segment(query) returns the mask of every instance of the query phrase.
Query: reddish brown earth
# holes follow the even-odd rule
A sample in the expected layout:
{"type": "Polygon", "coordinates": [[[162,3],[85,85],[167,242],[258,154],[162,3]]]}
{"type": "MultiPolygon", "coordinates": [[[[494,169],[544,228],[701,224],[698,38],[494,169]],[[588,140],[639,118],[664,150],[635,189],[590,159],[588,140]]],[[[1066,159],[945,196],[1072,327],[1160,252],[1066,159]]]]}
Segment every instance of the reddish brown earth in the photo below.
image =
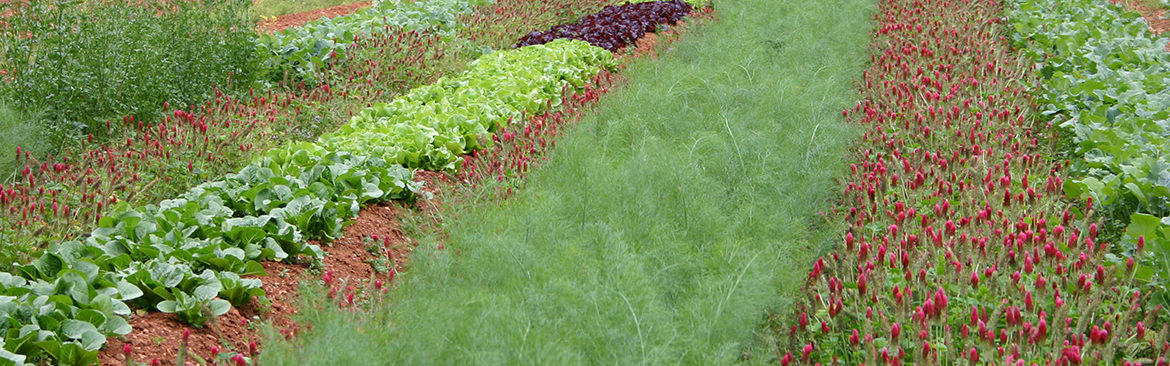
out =
{"type": "MultiPolygon", "coordinates": [[[[1170,19],[1163,19],[1163,16],[1166,16],[1166,9],[1162,9],[1158,7],[1151,6],[1142,0],[1111,0],[1114,4],[1118,4],[1129,10],[1140,13],[1149,25],[1150,30],[1156,34],[1161,34],[1170,28],[1170,19]]],[[[1167,44],[1167,51],[1170,51],[1170,44],[1167,44]]]]}
{"type": "Polygon", "coordinates": [[[272,32],[302,25],[310,21],[319,19],[323,17],[333,18],[339,16],[349,14],[371,5],[369,1],[363,1],[356,3],[343,5],[327,8],[314,10],[306,12],[278,16],[270,20],[264,20],[259,23],[260,28],[266,32],[272,32]]]}
{"type": "MultiPolygon", "coordinates": [[[[346,296],[354,293],[357,301],[369,295],[375,280],[387,285],[392,277],[390,272],[377,273],[367,261],[384,257],[371,254],[364,239],[377,235],[380,241],[372,246],[380,254],[388,249],[395,263],[395,271],[403,271],[408,255],[413,249],[400,229],[400,218],[407,209],[393,201],[363,208],[355,221],[345,229],[344,236],[331,244],[311,243],[319,245],[328,253],[323,260],[323,271],[319,273],[309,271],[308,265],[273,262],[262,263],[268,275],[261,278],[271,304],[264,307],[256,300],[241,308],[232,310],[203,329],[192,328],[180,323],[175,315],[152,311],[130,318],[134,330],[122,338],[110,338],[99,356],[102,365],[125,365],[123,350],[124,344],[132,344],[132,360],[149,364],[154,359],[158,359],[161,365],[175,365],[184,329],[190,330],[188,351],[203,359],[212,358],[212,347],[217,347],[222,352],[249,352],[249,341],[261,346],[257,325],[263,321],[269,321],[289,338],[301,332],[301,326],[291,320],[291,316],[297,313],[295,302],[302,281],[323,281],[324,271],[331,271],[332,286],[338,306],[347,306],[346,296]]],[[[188,365],[198,365],[188,357],[188,365]]]]}
{"type": "Polygon", "coordinates": [[[297,311],[291,304],[306,266],[272,262],[261,263],[270,276],[262,277],[263,286],[272,302],[269,310],[261,312],[259,303],[254,299],[248,306],[233,309],[204,328],[191,328],[178,321],[175,315],[158,312],[149,312],[142,316],[135,316],[129,321],[135,330],[123,338],[110,338],[105,349],[98,355],[102,365],[125,365],[124,346],[129,343],[132,347],[131,358],[137,362],[148,363],[157,358],[164,365],[174,365],[184,330],[190,330],[188,353],[204,359],[212,357],[212,349],[216,346],[221,352],[248,351],[249,341],[258,341],[259,337],[250,325],[259,319],[271,320],[274,325],[284,328],[298,330],[288,317],[297,311]]]}

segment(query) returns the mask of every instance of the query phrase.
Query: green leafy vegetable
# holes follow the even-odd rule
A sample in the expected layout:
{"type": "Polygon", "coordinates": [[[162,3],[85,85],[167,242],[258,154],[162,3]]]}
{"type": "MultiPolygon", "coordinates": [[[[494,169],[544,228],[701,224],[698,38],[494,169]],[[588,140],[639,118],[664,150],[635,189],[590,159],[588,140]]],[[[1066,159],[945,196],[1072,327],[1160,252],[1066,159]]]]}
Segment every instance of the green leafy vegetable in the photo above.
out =
{"type": "Polygon", "coordinates": [[[0,272],[0,331],[4,341],[0,359],[19,363],[45,356],[61,364],[90,364],[107,337],[127,334],[131,329],[124,317],[130,315],[130,305],[176,314],[180,320],[198,326],[255,297],[265,295],[260,280],[241,277],[265,273],[260,260],[318,260],[325,254],[318,246],[306,243],[306,239],[331,240],[341,236],[346,220],[357,215],[362,205],[374,201],[396,200],[411,201],[422,184],[413,181],[413,169],[454,170],[460,155],[492,144],[491,132],[526,112],[535,113],[554,108],[565,88],[579,88],[602,68],[614,67],[613,54],[582,41],[563,41],[489,54],[472,63],[465,73],[416,89],[388,104],[371,107],[355,117],[348,126],[316,143],[300,143],[271,150],[236,173],[192,188],[176,198],[104,216],[88,238],[53,244],[40,258],[9,273],[0,272]]]}
{"type": "Polygon", "coordinates": [[[615,64],[612,53],[579,40],[558,40],[544,45],[535,45],[486,55],[471,63],[466,72],[439,80],[433,84],[417,88],[389,103],[376,105],[362,111],[338,131],[321,137],[321,143],[325,148],[369,154],[406,167],[430,170],[455,171],[460,160],[459,156],[492,144],[491,134],[512,120],[519,120],[523,113],[538,113],[557,106],[564,87],[581,88],[587,79],[597,74],[601,68],[613,68],[615,64]]]}
{"type": "MultiPolygon", "coordinates": [[[[1157,281],[1170,280],[1170,234],[1170,88],[1170,53],[1165,52],[1167,39],[1149,33],[1146,21],[1103,0],[1015,0],[1009,15],[1013,24],[1015,44],[1034,62],[1042,78],[1043,98],[1038,102],[1044,115],[1061,128],[1069,151],[1073,178],[1064,183],[1064,193],[1070,197],[1093,200],[1096,212],[1106,219],[1103,241],[1121,240],[1128,250],[1136,250],[1139,239],[1154,249],[1144,258],[1157,260],[1149,266],[1159,269],[1157,281]]],[[[1166,294],[1161,301],[1170,305],[1170,294],[1166,294]]]]}

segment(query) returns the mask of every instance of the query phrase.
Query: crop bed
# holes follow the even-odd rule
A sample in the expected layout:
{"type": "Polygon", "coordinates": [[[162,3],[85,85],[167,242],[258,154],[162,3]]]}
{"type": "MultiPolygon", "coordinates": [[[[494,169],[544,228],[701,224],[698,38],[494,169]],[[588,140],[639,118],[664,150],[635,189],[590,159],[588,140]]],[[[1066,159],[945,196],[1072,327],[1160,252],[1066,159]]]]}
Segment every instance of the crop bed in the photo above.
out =
{"type": "MultiPolygon", "coordinates": [[[[1135,279],[1135,261],[1129,256],[1142,254],[1146,242],[1138,237],[1133,246],[1119,248],[1099,236],[1099,201],[1068,203],[1061,192],[1069,190],[1070,169],[1058,153],[1058,126],[1036,118],[1032,64],[1020,61],[1007,42],[1000,1],[979,1],[963,4],[941,0],[913,1],[881,0],[871,67],[861,82],[862,102],[842,114],[866,129],[845,184],[841,215],[848,225],[836,250],[815,262],[807,280],[807,294],[781,328],[778,356],[781,364],[968,364],[1051,365],[1161,363],[1166,347],[1166,330],[1143,282],[1135,279]]],[[[1058,14],[1063,5],[1031,6],[1032,14],[1058,14]]]]}
{"type": "MultiPolygon", "coordinates": [[[[393,357],[418,363],[495,360],[662,360],[710,364],[712,359],[808,365],[866,364],[1165,365],[1170,342],[1165,306],[1170,304],[1170,142],[1167,41],[1149,33],[1148,24],[1102,0],[877,0],[869,65],[855,85],[861,100],[839,116],[860,131],[841,180],[839,203],[824,223],[809,223],[816,204],[794,204],[779,195],[802,192],[820,203],[831,168],[809,172],[809,160],[824,162],[818,139],[845,140],[844,128],[812,117],[816,126],[795,126],[747,114],[776,115],[780,110],[758,108],[758,95],[797,89],[802,113],[825,108],[803,94],[831,89],[850,60],[818,60],[827,77],[763,74],[810,68],[809,51],[784,59],[804,34],[777,27],[774,39],[718,27],[751,47],[724,51],[721,74],[701,64],[676,65],[663,92],[686,100],[658,115],[720,120],[710,126],[675,120],[669,126],[633,111],[606,120],[588,125],[604,152],[578,147],[531,194],[512,199],[535,167],[546,161],[561,135],[623,78],[614,73],[654,50],[655,37],[675,37],[685,17],[711,13],[706,1],[516,0],[427,0],[379,6],[246,40],[252,90],[213,87],[204,102],[105,121],[106,128],[125,131],[115,142],[90,134],[69,151],[39,159],[26,149],[15,151],[24,169],[0,191],[0,258],[22,259],[0,271],[0,364],[189,364],[331,363],[371,357],[361,347],[444,348],[430,353],[401,352],[393,357]],[[800,252],[824,235],[835,236],[830,252],[814,261],[791,307],[765,321],[768,360],[742,347],[747,322],[783,299],[789,267],[804,269],[800,252]],[[445,212],[447,198],[501,207],[503,211],[445,212]],[[690,157],[667,167],[657,153],[682,145],[690,157]],[[419,280],[405,260],[416,249],[425,254],[419,280]],[[403,219],[428,232],[421,243],[402,231],[403,219]],[[335,344],[344,355],[300,354],[335,344]],[[440,325],[417,330],[421,310],[440,325]],[[468,302],[446,310],[448,293],[468,302]],[[447,222],[444,214],[490,223],[447,222]],[[528,324],[522,338],[513,332],[517,318],[528,324]]],[[[29,29],[4,34],[35,60],[40,41],[76,36],[30,23],[56,7],[20,7],[8,16],[29,29]]],[[[2,77],[28,84],[37,74],[13,70],[2,77]]]]}
{"type": "MultiPolygon", "coordinates": [[[[548,112],[579,91],[585,100],[567,100],[569,106],[596,99],[594,75],[615,67],[612,52],[579,41],[559,40],[544,44],[488,54],[469,64],[466,71],[415,89],[387,103],[369,107],[336,132],[322,135],[317,143],[290,144],[267,151],[237,173],[193,187],[178,198],[91,218],[99,227],[83,239],[54,244],[37,259],[11,273],[0,273],[0,291],[5,299],[4,359],[19,363],[35,359],[50,359],[59,364],[86,364],[94,362],[107,336],[123,336],[132,330],[125,318],[133,309],[157,309],[195,327],[211,326],[219,333],[216,318],[266,295],[260,279],[267,271],[262,261],[320,262],[325,253],[318,244],[341,238],[345,224],[368,202],[395,200],[412,202],[421,185],[412,180],[413,168],[457,172],[463,155],[512,139],[510,132],[501,139],[493,136],[514,121],[527,121],[529,115],[546,116],[524,131],[542,131],[548,112]]],[[[195,114],[180,109],[164,124],[148,127],[161,135],[187,129],[207,133],[207,124],[195,114]]],[[[258,350],[254,341],[231,352],[209,351],[214,362],[251,363],[258,350]]],[[[176,364],[203,351],[187,351],[189,331],[183,331],[176,364]]],[[[386,46],[355,37],[353,44],[344,49],[386,46]]],[[[495,173],[527,170],[528,161],[520,161],[495,173]]],[[[389,263],[391,279],[396,269],[392,251],[379,259],[389,263]]],[[[123,358],[134,357],[134,346],[124,342],[123,358]]],[[[353,286],[346,288],[347,304],[354,304],[353,286]]],[[[328,84],[320,86],[325,99],[334,93],[328,84]]],[[[77,168],[57,164],[57,173],[77,168]]],[[[332,270],[325,272],[325,283],[332,283],[332,270]]],[[[181,144],[191,138],[167,137],[181,144]]],[[[256,97],[256,104],[265,104],[265,98],[256,97]]],[[[203,112],[219,110],[208,105],[203,112]]]]}
{"type": "MultiPolygon", "coordinates": [[[[1165,51],[1167,40],[1150,33],[1146,22],[1103,2],[1091,1],[1068,2],[1018,1],[1009,15],[1015,24],[1014,42],[1029,60],[1035,62],[1041,83],[1040,113],[1061,131],[1069,151],[1071,178],[1063,190],[1068,196],[1094,202],[1096,215],[1102,218],[1102,231],[1107,239],[1118,243],[1130,253],[1140,239],[1156,250],[1134,255],[1140,262],[1136,276],[1144,282],[1158,284],[1170,278],[1170,270],[1165,265],[1170,259],[1170,114],[1170,93],[1164,86],[1170,79],[1170,54],[1165,51]]],[[[1157,291],[1151,300],[1160,305],[1170,305],[1170,294],[1154,286],[1157,291]]]]}
{"type": "Polygon", "coordinates": [[[700,23],[658,61],[636,61],[620,74],[630,80],[602,99],[598,116],[588,116],[557,140],[550,164],[542,164],[525,184],[500,186],[480,180],[480,188],[442,213],[442,231],[423,236],[410,268],[383,304],[372,304],[371,314],[356,314],[332,307],[313,307],[328,298],[322,289],[306,299],[303,319],[315,326],[309,336],[269,344],[262,357],[272,364],[351,364],[374,358],[390,364],[727,364],[740,358],[764,307],[784,300],[774,286],[794,288],[776,271],[789,265],[797,268],[823,237],[815,224],[804,221],[824,207],[830,193],[822,189],[838,171],[821,168],[837,161],[851,134],[839,118],[839,109],[854,103],[849,81],[863,69],[869,10],[865,1],[833,0],[830,4],[772,3],[764,0],[722,4],[717,13],[722,22],[700,23]],[[821,35],[827,28],[826,37],[771,38],[786,32],[821,35]],[[759,34],[788,46],[760,46],[759,34]],[[507,201],[492,199],[509,193],[507,201]]]}
{"type": "Polygon", "coordinates": [[[362,1],[357,3],[339,5],[327,8],[263,18],[259,23],[259,27],[266,31],[278,31],[303,25],[309,22],[323,18],[332,18],[353,13],[371,5],[371,2],[362,1]]]}

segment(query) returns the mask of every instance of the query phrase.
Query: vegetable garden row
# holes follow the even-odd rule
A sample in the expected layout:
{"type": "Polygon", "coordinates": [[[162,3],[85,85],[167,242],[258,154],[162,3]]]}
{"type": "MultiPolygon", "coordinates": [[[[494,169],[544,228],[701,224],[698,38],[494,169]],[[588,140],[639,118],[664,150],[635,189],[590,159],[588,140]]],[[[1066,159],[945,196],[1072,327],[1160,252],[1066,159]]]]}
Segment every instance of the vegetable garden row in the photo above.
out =
{"type": "Polygon", "coordinates": [[[224,0],[191,7],[187,3],[151,24],[147,15],[159,10],[112,2],[112,9],[93,9],[69,1],[53,5],[46,2],[0,4],[0,13],[13,12],[0,35],[5,39],[1,67],[12,70],[10,81],[0,85],[0,94],[23,106],[52,111],[43,136],[29,139],[66,140],[55,154],[16,148],[16,167],[11,182],[0,186],[0,238],[11,244],[0,248],[0,269],[28,261],[49,243],[83,236],[106,214],[171,198],[191,187],[235,171],[268,149],[290,143],[313,141],[322,134],[333,131],[362,109],[445,75],[464,69],[470,61],[495,49],[511,48],[520,37],[536,28],[551,27],[599,10],[611,0],[560,0],[541,3],[511,0],[493,2],[444,0],[389,3],[356,14],[324,20],[269,35],[239,35],[245,25],[213,23],[204,26],[229,29],[230,40],[202,35],[200,50],[223,50],[211,55],[160,46],[186,43],[148,39],[88,39],[87,33],[111,37],[124,33],[160,33],[159,27],[186,27],[176,21],[199,22],[205,17],[229,19],[242,0],[224,0]],[[91,43],[110,45],[129,43],[135,50],[93,48],[79,51],[76,46],[91,43]],[[139,53],[167,55],[163,61],[143,64],[139,53]],[[212,62],[225,63],[213,71],[189,67],[212,62]],[[59,27],[48,27],[38,19],[59,20],[59,27]],[[206,85],[191,80],[206,76],[206,85]],[[188,81],[175,85],[173,78],[188,81]],[[150,78],[127,75],[156,75],[150,78]]]}
{"type": "MultiPolygon", "coordinates": [[[[457,172],[462,155],[491,146],[494,134],[513,121],[558,107],[563,90],[582,90],[589,79],[616,65],[611,52],[579,40],[555,40],[545,44],[489,53],[470,63],[465,71],[415,89],[385,104],[376,104],[360,112],[338,131],[322,134],[318,141],[288,144],[268,150],[236,173],[192,187],[177,198],[133,208],[123,208],[104,216],[94,211],[89,218],[97,221],[97,228],[83,239],[54,243],[37,259],[0,276],[4,325],[3,360],[18,363],[48,359],[59,364],[92,364],[108,336],[124,335],[132,330],[126,321],[132,307],[175,313],[179,320],[198,326],[264,293],[260,280],[240,278],[265,272],[257,260],[319,261],[324,252],[306,239],[326,241],[339,237],[346,220],[352,218],[363,204],[373,201],[413,200],[420,185],[412,180],[413,169],[457,172]]],[[[395,50],[389,36],[363,44],[363,29],[354,30],[353,43],[330,42],[306,54],[283,45],[278,59],[301,77],[322,75],[313,67],[338,66],[321,60],[322,53],[337,59],[339,52],[395,50]]],[[[676,2],[606,7],[609,26],[637,29],[640,33],[673,23],[691,11],[689,3],[676,2]],[[638,14],[638,19],[615,19],[624,14],[638,14]]],[[[381,19],[374,27],[409,26],[450,29],[439,25],[425,25],[435,13],[424,9],[435,5],[449,12],[467,11],[468,3],[433,1],[417,12],[408,7],[325,23],[321,30],[341,24],[362,24],[381,19]]],[[[156,128],[159,138],[189,127],[207,133],[206,119],[191,110],[178,109],[157,126],[145,127],[147,142],[156,128]]],[[[616,50],[636,39],[634,33],[608,36],[605,45],[616,50]]],[[[8,189],[8,196],[31,192],[31,187],[19,186],[8,189]]],[[[53,170],[60,174],[77,168],[60,162],[53,170]]],[[[326,95],[334,94],[330,84],[320,84],[326,95]]],[[[31,171],[25,170],[30,185],[36,183],[31,171]]],[[[609,28],[573,35],[580,38],[609,28]]],[[[190,144],[185,135],[176,145],[190,144]]],[[[298,42],[278,39],[276,43],[291,44],[298,42]]],[[[146,157],[128,153],[125,158],[146,157]]],[[[254,104],[267,103],[262,96],[254,104]]]]}
{"type": "MultiPolygon", "coordinates": [[[[281,144],[313,140],[321,134],[332,130],[360,109],[465,66],[467,57],[458,55],[457,40],[443,41],[455,17],[467,16],[471,5],[464,2],[439,2],[447,8],[434,7],[423,1],[385,7],[385,12],[411,14],[412,24],[398,17],[366,21],[368,29],[340,31],[318,41],[314,32],[295,37],[297,29],[259,38],[254,34],[245,42],[220,44],[223,49],[247,48],[234,67],[195,76],[221,81],[216,85],[166,85],[192,91],[193,98],[160,91],[148,93],[154,97],[146,100],[129,93],[105,95],[94,89],[116,91],[144,89],[156,80],[126,77],[105,84],[65,79],[74,72],[53,62],[54,57],[70,57],[83,66],[89,63],[125,66],[135,74],[187,69],[180,65],[160,70],[135,70],[139,65],[80,54],[61,44],[75,44],[82,33],[19,28],[68,9],[82,18],[68,20],[79,24],[104,23],[85,17],[91,9],[53,8],[39,1],[36,8],[19,8],[4,36],[16,38],[12,33],[30,32],[39,36],[24,40],[17,39],[6,55],[12,60],[35,59],[29,70],[14,70],[15,81],[4,88],[8,94],[36,98],[43,93],[29,87],[52,89],[64,82],[95,99],[122,101],[129,106],[77,118],[67,114],[69,102],[86,104],[86,98],[66,98],[61,102],[50,99],[68,120],[94,118],[96,127],[68,133],[72,142],[55,156],[37,156],[17,149],[18,163],[23,165],[12,185],[0,188],[0,220],[6,224],[0,234],[10,244],[0,252],[4,268],[26,260],[47,243],[83,236],[103,216],[126,208],[171,198],[193,186],[238,170],[259,154],[281,144]],[[331,46],[322,57],[296,48],[307,41],[323,45],[339,42],[347,46],[338,58],[331,46]],[[297,70],[321,65],[316,74],[303,74],[297,70]],[[61,76],[40,77],[52,70],[65,70],[61,76]]],[[[166,53],[184,65],[208,62],[200,59],[183,59],[189,52],[140,46],[144,52],[166,53]]],[[[302,29],[327,28],[328,21],[308,25],[302,29]]],[[[89,75],[77,71],[78,77],[107,78],[115,75],[89,75]]],[[[461,29],[478,29],[477,23],[462,23],[461,29]]],[[[179,10],[198,15],[198,7],[179,10]]],[[[107,52],[132,57],[135,52],[107,52]]],[[[83,30],[98,34],[103,28],[83,30]]],[[[115,23],[105,27],[129,27],[115,23]]]]}
{"type": "Polygon", "coordinates": [[[1015,27],[1014,42],[1036,65],[1042,84],[1038,112],[1063,132],[1061,143],[1068,147],[1066,158],[1070,159],[1070,180],[1062,187],[1067,197],[1090,201],[1100,218],[1107,240],[1122,244],[1127,251],[1135,248],[1140,238],[1156,250],[1135,257],[1144,264],[1138,268],[1137,278],[1157,284],[1157,291],[1151,300],[1160,305],[1170,305],[1170,295],[1162,288],[1169,277],[1170,249],[1170,109],[1170,95],[1165,86],[1170,77],[1170,56],[1163,49],[1167,39],[1150,33],[1145,23],[1136,19],[1136,15],[1091,1],[1080,1],[1053,6],[1052,1],[1019,2],[1009,14],[1015,27]]]}
{"type": "Polygon", "coordinates": [[[866,128],[844,189],[841,213],[849,228],[835,251],[815,262],[808,278],[806,295],[779,331],[780,364],[1006,364],[1011,365],[1166,364],[1167,330],[1164,306],[1170,177],[1165,138],[1170,135],[1165,108],[1165,40],[1148,34],[1145,23],[1103,1],[887,1],[880,1],[872,67],[861,78],[863,101],[842,114],[866,128]]]}
{"type": "MultiPolygon", "coordinates": [[[[768,363],[768,353],[750,342],[763,309],[781,305],[822,240],[834,235],[814,218],[834,196],[823,188],[832,184],[843,149],[854,134],[839,118],[840,109],[856,101],[850,85],[865,63],[870,10],[867,0],[827,0],[823,2],[744,1],[716,3],[715,21],[689,19],[682,37],[654,58],[631,61],[617,74],[622,81],[571,128],[559,130],[550,160],[530,172],[521,184],[479,182],[482,188],[437,195],[443,203],[441,232],[407,232],[419,245],[410,258],[409,272],[397,278],[393,289],[354,312],[350,306],[329,306],[328,288],[313,286],[297,305],[311,330],[292,339],[268,342],[260,359],[267,364],[361,364],[372,359],[384,364],[633,365],[768,363]]],[[[515,138],[528,137],[528,131],[517,130],[515,138]]]]}
{"type": "MultiPolygon", "coordinates": [[[[18,260],[0,275],[0,364],[93,364],[108,339],[133,332],[127,319],[135,309],[168,312],[196,328],[265,294],[261,261],[319,263],[326,252],[316,244],[337,240],[365,204],[388,201],[414,202],[422,193],[416,170],[499,178],[525,171],[543,131],[576,92],[595,100],[594,83],[619,67],[614,54],[645,34],[671,27],[705,1],[643,1],[617,6],[608,0],[422,0],[379,6],[354,14],[240,42],[250,59],[204,95],[182,95],[184,107],[119,104],[122,122],[89,109],[62,108],[61,113],[92,113],[74,138],[83,142],[45,159],[17,149],[23,169],[0,193],[0,257],[18,260]]],[[[851,364],[1168,365],[1167,282],[1170,272],[1170,71],[1165,39],[1149,34],[1144,22],[1102,0],[878,0],[869,65],[856,82],[862,100],[840,116],[861,128],[831,221],[809,231],[845,229],[826,255],[815,260],[792,307],[768,323],[771,360],[744,351],[741,361],[789,364],[851,364]]],[[[413,319],[445,293],[473,294],[464,309],[432,314],[439,323],[475,314],[478,322],[450,335],[419,335],[458,350],[436,350],[446,361],[404,350],[402,359],[442,363],[525,358],[521,351],[483,352],[492,343],[529,346],[528,334],[545,338],[529,361],[578,363],[587,360],[705,362],[744,349],[741,323],[778,301],[774,282],[788,272],[779,252],[801,249],[772,243],[817,240],[791,222],[783,239],[760,239],[754,221],[757,197],[808,190],[770,181],[767,190],[755,190],[769,162],[798,150],[808,165],[822,125],[816,124],[806,146],[778,146],[766,153],[739,143],[766,139],[767,129],[730,124],[737,102],[780,90],[712,87],[712,79],[753,78],[758,55],[781,56],[808,31],[773,38],[739,30],[727,40],[753,42],[742,62],[691,87],[720,98],[718,135],[689,135],[689,158],[703,157],[709,140],[726,144],[726,167],[700,159],[680,163],[676,170],[705,179],[710,171],[724,172],[725,202],[740,202],[747,210],[688,206],[687,199],[710,198],[710,192],[687,194],[694,181],[660,191],[648,211],[681,195],[682,210],[663,214],[676,246],[658,246],[639,228],[615,225],[586,207],[594,200],[547,189],[504,216],[539,208],[577,220],[577,213],[545,208],[545,196],[581,203],[579,232],[606,238],[614,252],[612,285],[594,283],[608,271],[582,259],[581,279],[527,264],[526,252],[473,251],[452,261],[509,260],[550,280],[483,295],[477,278],[442,265],[435,272],[460,278],[411,283],[433,293],[402,295],[400,310],[381,308],[371,327],[413,319]],[[546,304],[525,320],[538,326],[602,332],[641,346],[619,352],[590,343],[551,344],[545,329],[517,334],[476,328],[512,314],[492,307],[510,301],[522,309],[530,301],[546,304]],[[722,216],[726,211],[749,215],[726,243],[710,232],[692,234],[690,224],[722,216]],[[615,322],[602,331],[541,313],[547,307],[615,322]],[[616,308],[586,304],[583,293],[625,301],[616,308]],[[680,334],[679,322],[705,334],[705,344],[680,334]],[[564,287],[577,286],[569,301],[555,297],[564,287]],[[700,255],[705,264],[674,262],[700,255]],[[632,330],[616,322],[632,314],[632,330]],[[497,294],[531,297],[502,301],[497,294]],[[752,268],[757,260],[777,268],[752,268]],[[720,321],[738,328],[721,332],[720,321]]],[[[36,62],[39,50],[77,34],[31,23],[50,15],[63,24],[78,20],[58,7],[41,7],[14,14],[1,55],[38,67],[13,72],[5,94],[85,99],[84,86],[63,95],[40,83],[57,58],[36,62]]],[[[569,233],[559,221],[538,234],[549,260],[582,255],[580,242],[544,236],[569,233]]],[[[220,354],[212,362],[255,363],[256,350],[220,354]]],[[[528,244],[533,233],[501,228],[497,239],[528,244]]],[[[155,101],[142,96],[94,94],[117,103],[155,101]]],[[[686,96],[687,80],[679,78],[661,92],[686,96]]],[[[825,14],[793,21],[792,29],[833,18],[825,14]]],[[[633,147],[655,145],[617,128],[633,147]]],[[[817,83],[828,85],[848,69],[841,66],[817,83]]],[[[336,319],[320,321],[321,332],[337,331],[336,319]]],[[[688,101],[682,112],[711,107],[688,101]]],[[[361,345],[402,342],[350,340],[361,345]]],[[[522,275],[511,267],[494,275],[522,275]]]]}

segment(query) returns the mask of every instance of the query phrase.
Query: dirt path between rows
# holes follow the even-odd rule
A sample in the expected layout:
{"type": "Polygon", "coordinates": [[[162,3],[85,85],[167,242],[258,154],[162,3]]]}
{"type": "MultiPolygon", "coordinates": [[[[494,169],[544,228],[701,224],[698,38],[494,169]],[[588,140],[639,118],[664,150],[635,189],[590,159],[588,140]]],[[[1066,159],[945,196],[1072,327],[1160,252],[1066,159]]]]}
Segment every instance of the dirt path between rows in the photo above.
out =
{"type": "Polygon", "coordinates": [[[272,32],[302,25],[311,21],[325,17],[332,18],[353,13],[372,4],[367,1],[364,1],[356,3],[336,6],[328,8],[314,10],[300,13],[283,15],[267,20],[259,21],[259,29],[265,32],[272,32]]]}

